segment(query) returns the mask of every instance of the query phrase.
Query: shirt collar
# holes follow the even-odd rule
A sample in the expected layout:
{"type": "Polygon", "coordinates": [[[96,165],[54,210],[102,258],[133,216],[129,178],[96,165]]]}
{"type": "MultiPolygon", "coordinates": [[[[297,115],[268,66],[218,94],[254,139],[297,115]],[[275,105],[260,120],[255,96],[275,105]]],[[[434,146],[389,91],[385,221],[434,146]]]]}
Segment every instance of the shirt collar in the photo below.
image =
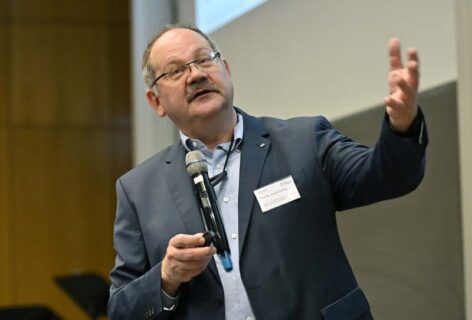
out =
{"type": "MultiPolygon", "coordinates": [[[[187,136],[179,129],[180,140],[186,151],[199,150],[207,150],[206,146],[198,139],[192,139],[187,136]]],[[[243,116],[237,112],[237,123],[234,128],[233,137],[234,137],[233,150],[240,147],[243,137],[244,130],[243,121],[243,116]]],[[[226,143],[216,146],[224,149],[223,145],[226,143]]],[[[230,147],[228,142],[226,147],[226,148],[230,147]]]]}

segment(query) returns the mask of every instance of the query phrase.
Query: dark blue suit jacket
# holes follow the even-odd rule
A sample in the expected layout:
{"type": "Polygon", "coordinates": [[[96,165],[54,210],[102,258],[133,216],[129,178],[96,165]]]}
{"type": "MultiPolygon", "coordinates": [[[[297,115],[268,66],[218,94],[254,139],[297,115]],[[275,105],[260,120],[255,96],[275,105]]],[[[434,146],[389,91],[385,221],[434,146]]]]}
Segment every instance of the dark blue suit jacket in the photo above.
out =
{"type": "MultiPolygon", "coordinates": [[[[321,319],[332,320],[372,318],[366,298],[358,286],[342,247],[336,224],[335,211],[342,210],[402,195],[412,191],[421,181],[424,171],[424,156],[427,139],[425,130],[416,138],[401,137],[393,133],[384,119],[379,140],[373,149],[358,144],[334,130],[324,117],[310,117],[282,120],[271,118],[257,118],[244,114],[244,136],[241,148],[239,199],[239,239],[241,275],[254,312],[257,319],[321,319]],[[301,198],[263,214],[252,191],[289,175],[293,177],[301,198]]],[[[117,181],[118,204],[115,224],[114,241],[117,254],[115,266],[111,273],[112,284],[109,311],[110,319],[224,319],[224,295],[214,260],[206,270],[181,288],[179,304],[175,311],[161,311],[160,267],[169,239],[179,233],[192,234],[205,231],[185,166],[185,150],[179,142],[161,152],[126,174],[117,181]]]]}

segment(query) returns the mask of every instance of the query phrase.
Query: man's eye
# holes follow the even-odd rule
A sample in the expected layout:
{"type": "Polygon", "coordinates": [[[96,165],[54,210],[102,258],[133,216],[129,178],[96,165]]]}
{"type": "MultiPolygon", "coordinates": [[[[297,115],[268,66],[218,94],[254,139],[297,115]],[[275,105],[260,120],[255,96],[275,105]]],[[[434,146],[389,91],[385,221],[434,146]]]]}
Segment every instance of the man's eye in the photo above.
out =
{"type": "Polygon", "coordinates": [[[173,69],[168,72],[169,76],[172,77],[177,77],[182,74],[185,68],[183,67],[179,67],[174,69],[173,69]]]}
{"type": "Polygon", "coordinates": [[[206,64],[210,62],[211,62],[212,59],[209,57],[205,57],[201,58],[197,60],[197,64],[202,65],[206,64]]]}

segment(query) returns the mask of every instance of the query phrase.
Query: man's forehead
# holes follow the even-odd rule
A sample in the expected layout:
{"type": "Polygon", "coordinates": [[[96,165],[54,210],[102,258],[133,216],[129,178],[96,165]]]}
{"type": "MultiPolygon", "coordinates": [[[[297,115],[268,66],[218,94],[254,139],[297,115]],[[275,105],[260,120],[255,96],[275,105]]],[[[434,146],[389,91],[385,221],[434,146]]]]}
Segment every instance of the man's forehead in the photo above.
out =
{"type": "Polygon", "coordinates": [[[203,47],[208,47],[209,45],[208,41],[201,35],[193,30],[182,28],[173,29],[166,32],[157,39],[151,50],[151,56],[155,62],[160,63],[164,59],[172,57],[178,57],[195,49],[203,47]]]}

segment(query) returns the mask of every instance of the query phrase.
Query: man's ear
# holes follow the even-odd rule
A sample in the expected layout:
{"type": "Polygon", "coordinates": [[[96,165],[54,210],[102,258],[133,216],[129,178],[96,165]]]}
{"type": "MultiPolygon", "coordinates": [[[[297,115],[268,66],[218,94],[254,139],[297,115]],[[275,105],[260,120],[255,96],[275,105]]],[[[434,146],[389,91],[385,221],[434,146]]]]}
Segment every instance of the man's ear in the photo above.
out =
{"type": "Polygon", "coordinates": [[[166,115],[166,113],[164,109],[160,103],[160,99],[159,98],[152,89],[147,89],[146,94],[146,96],[148,103],[154,111],[159,117],[165,117],[166,115]]]}
{"type": "Polygon", "coordinates": [[[229,75],[231,75],[231,71],[230,69],[229,62],[225,59],[223,59],[223,64],[224,62],[225,69],[229,75]]]}

